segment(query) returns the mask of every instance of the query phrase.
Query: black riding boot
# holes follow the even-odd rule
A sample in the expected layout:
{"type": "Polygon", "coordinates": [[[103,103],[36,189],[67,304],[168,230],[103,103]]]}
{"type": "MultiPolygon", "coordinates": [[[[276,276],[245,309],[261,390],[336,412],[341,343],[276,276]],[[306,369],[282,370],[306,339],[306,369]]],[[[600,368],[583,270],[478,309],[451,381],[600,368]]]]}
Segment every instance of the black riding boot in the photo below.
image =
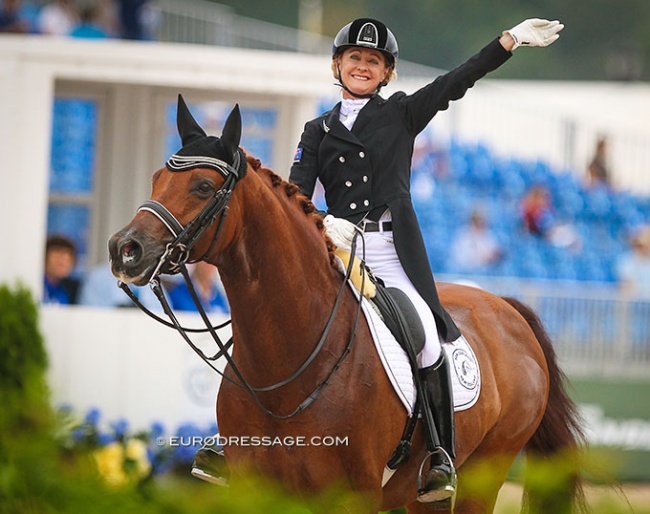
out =
{"type": "Polygon", "coordinates": [[[201,447],[195,454],[191,470],[191,474],[196,477],[216,485],[224,486],[228,487],[229,470],[224,457],[223,449],[217,446],[216,441],[220,438],[218,433],[212,439],[201,447]]]}
{"type": "Polygon", "coordinates": [[[451,380],[447,359],[443,350],[441,357],[434,365],[419,370],[420,377],[424,384],[425,401],[431,406],[435,427],[426,427],[425,436],[428,450],[432,453],[430,467],[418,492],[418,501],[426,503],[445,500],[454,496],[456,490],[457,478],[453,462],[455,455],[454,411],[451,380]]]}

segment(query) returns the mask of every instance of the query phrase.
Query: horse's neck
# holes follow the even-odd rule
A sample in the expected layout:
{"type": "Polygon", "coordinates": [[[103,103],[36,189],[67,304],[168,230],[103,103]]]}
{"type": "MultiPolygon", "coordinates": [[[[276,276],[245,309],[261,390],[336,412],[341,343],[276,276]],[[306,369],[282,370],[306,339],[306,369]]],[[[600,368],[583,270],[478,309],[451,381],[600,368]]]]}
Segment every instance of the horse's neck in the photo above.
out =
{"type": "Polygon", "coordinates": [[[321,334],[326,320],[331,311],[341,282],[331,268],[325,243],[314,223],[291,198],[284,198],[284,190],[268,191],[264,184],[256,182],[257,188],[249,187],[239,198],[239,225],[236,239],[222,258],[219,267],[230,304],[238,356],[246,367],[262,366],[271,368],[272,362],[281,363],[279,375],[298,366],[313,349],[321,334]]]}

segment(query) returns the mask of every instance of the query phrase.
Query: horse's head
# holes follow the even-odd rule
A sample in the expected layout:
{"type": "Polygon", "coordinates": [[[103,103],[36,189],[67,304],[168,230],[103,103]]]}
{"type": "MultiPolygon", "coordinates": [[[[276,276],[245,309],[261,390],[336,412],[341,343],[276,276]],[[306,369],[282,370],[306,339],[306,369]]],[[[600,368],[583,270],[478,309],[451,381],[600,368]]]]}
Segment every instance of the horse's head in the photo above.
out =
{"type": "Polygon", "coordinates": [[[127,226],[112,236],[109,241],[109,251],[113,274],[124,282],[145,285],[155,272],[174,273],[182,263],[207,257],[214,250],[224,219],[223,215],[236,182],[244,176],[247,164],[245,156],[239,148],[241,133],[241,118],[238,106],[233,109],[225,123],[221,137],[208,136],[193,117],[179,94],[177,117],[177,124],[183,147],[168,160],[165,167],[158,170],[153,177],[151,198],[140,207],[137,214],[127,226]]]}

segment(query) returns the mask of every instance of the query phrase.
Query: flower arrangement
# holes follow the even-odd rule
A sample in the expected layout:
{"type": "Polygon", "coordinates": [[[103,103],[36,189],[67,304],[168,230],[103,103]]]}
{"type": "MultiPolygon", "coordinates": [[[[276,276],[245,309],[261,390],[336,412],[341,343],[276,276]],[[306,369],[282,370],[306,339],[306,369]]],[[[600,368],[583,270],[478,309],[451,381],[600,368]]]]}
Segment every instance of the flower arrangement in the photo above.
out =
{"type": "Polygon", "coordinates": [[[65,406],[58,409],[57,439],[64,451],[76,454],[85,454],[90,456],[100,476],[109,484],[116,487],[139,484],[160,473],[176,470],[188,471],[195,453],[200,447],[199,442],[217,431],[216,426],[203,429],[192,423],[181,424],[177,429],[175,437],[165,437],[165,427],[159,422],[152,423],[148,430],[132,432],[127,421],[123,419],[108,423],[103,423],[100,411],[95,408],[89,410],[83,418],[76,416],[72,408],[65,406]],[[182,444],[171,444],[170,441],[180,441],[182,444]]]}

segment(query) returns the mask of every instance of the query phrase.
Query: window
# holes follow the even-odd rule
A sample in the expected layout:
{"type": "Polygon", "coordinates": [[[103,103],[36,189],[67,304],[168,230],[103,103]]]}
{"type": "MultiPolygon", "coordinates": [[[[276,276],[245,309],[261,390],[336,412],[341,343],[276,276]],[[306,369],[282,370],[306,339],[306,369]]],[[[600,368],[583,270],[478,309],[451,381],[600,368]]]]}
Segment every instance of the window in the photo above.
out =
{"type": "MultiPolygon", "coordinates": [[[[246,152],[260,160],[265,167],[273,168],[274,158],[273,150],[274,146],[274,134],[278,118],[277,109],[266,107],[242,107],[241,111],[242,119],[242,137],[240,145],[246,152]]],[[[220,101],[209,101],[187,105],[193,116],[208,135],[220,135],[224,124],[233,107],[232,103],[220,101]]],[[[181,148],[181,144],[176,127],[176,114],[177,104],[175,101],[167,104],[166,115],[166,133],[163,159],[167,158],[181,148]]]]}
{"type": "Polygon", "coordinates": [[[92,223],[96,175],[95,167],[97,150],[99,103],[96,99],[56,97],[54,102],[50,166],[49,197],[47,220],[47,232],[66,235],[76,242],[78,250],[77,268],[83,270],[88,259],[90,234],[92,223]]]}

